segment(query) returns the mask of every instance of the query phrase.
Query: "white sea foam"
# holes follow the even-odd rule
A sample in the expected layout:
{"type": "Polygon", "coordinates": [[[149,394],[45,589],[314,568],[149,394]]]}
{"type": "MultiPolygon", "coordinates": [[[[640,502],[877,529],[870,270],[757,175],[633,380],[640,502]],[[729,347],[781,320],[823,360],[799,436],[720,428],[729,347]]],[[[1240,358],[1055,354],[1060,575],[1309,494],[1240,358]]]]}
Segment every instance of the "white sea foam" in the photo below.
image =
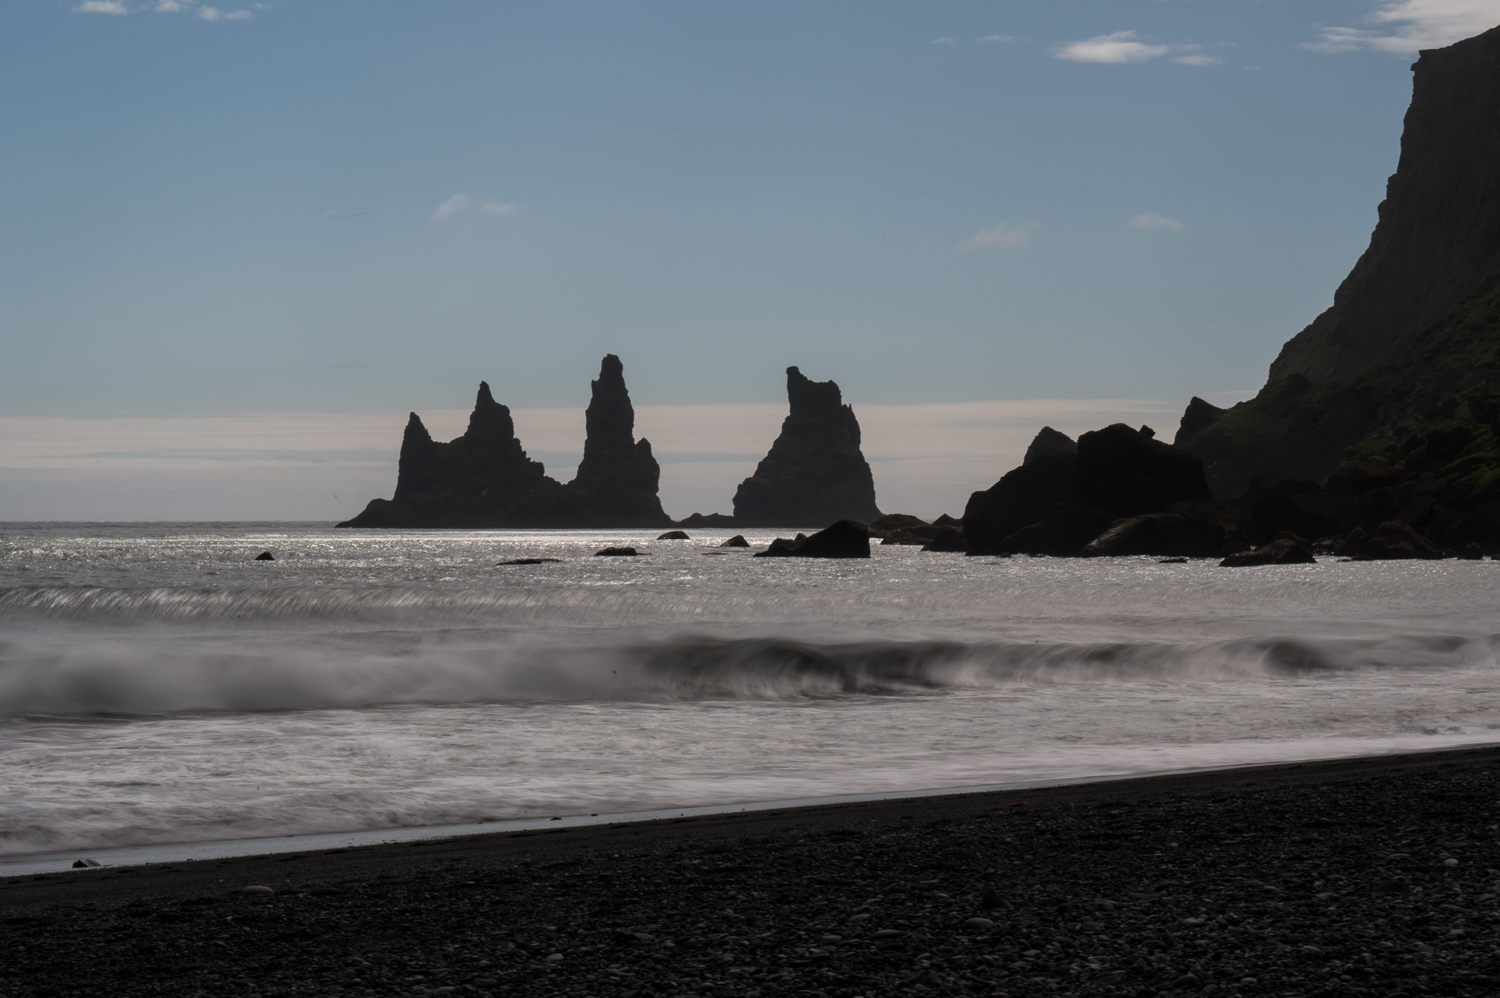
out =
{"type": "Polygon", "coordinates": [[[627,533],[347,533],[318,528],[105,527],[0,529],[0,853],[420,825],[1128,773],[1500,741],[1500,679],[1495,660],[1500,568],[1493,563],[1343,564],[1240,570],[1149,560],[975,559],[880,547],[869,562],[785,562],[716,554],[717,535],[675,544],[627,533]],[[592,558],[593,550],[622,541],[654,551],[647,559],[592,558]],[[566,558],[562,564],[497,567],[495,562],[535,554],[566,558]],[[249,561],[271,547],[278,562],[249,561]]]}

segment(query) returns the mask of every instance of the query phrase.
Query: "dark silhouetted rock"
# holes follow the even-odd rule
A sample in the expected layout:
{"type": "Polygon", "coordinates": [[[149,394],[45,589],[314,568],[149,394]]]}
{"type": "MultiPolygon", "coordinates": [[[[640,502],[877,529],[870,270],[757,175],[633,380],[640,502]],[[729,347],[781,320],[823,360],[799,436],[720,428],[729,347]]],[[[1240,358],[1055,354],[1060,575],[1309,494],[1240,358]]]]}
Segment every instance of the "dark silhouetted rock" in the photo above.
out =
{"type": "Polygon", "coordinates": [[[777,537],[766,551],[758,552],[754,557],[852,558],[870,558],[869,533],[862,524],[845,519],[809,536],[799,535],[794,541],[777,537]]]}
{"type": "Polygon", "coordinates": [[[947,514],[942,514],[932,522],[934,526],[952,527],[957,528],[961,526],[962,521],[947,514]]]}
{"type": "Polygon", "coordinates": [[[971,495],[962,523],[969,555],[1022,553],[1075,557],[1116,520],[1163,512],[1176,503],[1210,498],[1200,462],[1191,455],[1121,423],[1081,435],[1076,454],[1059,453],[1035,458],[1006,474],[991,489],[971,495]]]}
{"type": "Polygon", "coordinates": [[[906,528],[925,527],[929,525],[926,521],[910,514],[891,513],[883,515],[868,524],[872,534],[878,536],[906,528]]]}
{"type": "Polygon", "coordinates": [[[1077,453],[1077,443],[1070,437],[1048,426],[1044,426],[1033,439],[1024,455],[1023,465],[1032,463],[1041,458],[1059,455],[1071,455],[1077,453]]]}
{"type": "Polygon", "coordinates": [[[1174,503],[1195,499],[1211,499],[1201,461],[1189,453],[1154,439],[1124,424],[1113,425],[1083,434],[1078,440],[1075,503],[1081,508],[1102,510],[1116,517],[1129,517],[1164,510],[1174,503]]]}
{"type": "Polygon", "coordinates": [[[586,437],[583,456],[573,480],[566,488],[576,525],[605,527],[635,525],[644,526],[670,525],[672,521],[663,511],[658,496],[660,471],[647,439],[634,440],[634,410],[623,377],[623,366],[617,355],[605,355],[598,379],[591,383],[591,399],[586,411],[586,437]]]}
{"type": "Polygon", "coordinates": [[[261,561],[274,561],[276,560],[273,554],[268,551],[263,551],[252,560],[261,561]]]}
{"type": "Polygon", "coordinates": [[[781,526],[828,522],[845,518],[866,524],[879,518],[872,473],[860,449],[860,429],[851,406],[842,403],[840,390],[834,382],[811,382],[794,367],[786,369],[790,410],[779,435],[753,475],[741,483],[734,498],[734,519],[738,526],[781,526]]]}
{"type": "Polygon", "coordinates": [[[1061,503],[1050,508],[1039,521],[1017,530],[1002,541],[997,552],[976,552],[971,538],[968,548],[968,554],[985,553],[1042,555],[1058,557],[1077,557],[1087,545],[1107,529],[1113,520],[1108,514],[1095,510],[1084,510],[1067,503],[1061,503]]]}
{"type": "Polygon", "coordinates": [[[1252,486],[1250,494],[1254,519],[1263,531],[1273,534],[1288,530],[1306,537],[1326,537],[1338,533],[1353,505],[1349,496],[1339,493],[1327,493],[1317,482],[1281,479],[1258,479],[1252,486]]]}
{"type": "Polygon", "coordinates": [[[1484,559],[1484,552],[1480,545],[1476,542],[1471,542],[1457,552],[1460,558],[1464,560],[1480,561],[1484,559]]]}
{"type": "MultiPolygon", "coordinates": [[[[1025,528],[1037,523],[1055,507],[1073,501],[1077,455],[1059,454],[1040,458],[1010,471],[988,490],[971,494],[961,522],[970,554],[981,555],[1010,553],[1004,545],[1007,539],[1025,528]]],[[[1101,527],[1079,542],[1079,549],[1101,531],[1101,527]]],[[[1104,526],[1108,525],[1108,517],[1104,517],[1104,526]]]]}
{"type": "Polygon", "coordinates": [[[1316,564],[1316,559],[1312,552],[1292,539],[1282,539],[1273,541],[1261,547],[1228,556],[1221,561],[1221,567],[1249,567],[1267,565],[1316,564]]]}
{"type": "Polygon", "coordinates": [[[694,513],[688,517],[678,522],[678,526],[689,528],[713,528],[732,527],[736,525],[732,516],[717,513],[709,514],[694,513]]]}
{"type": "Polygon", "coordinates": [[[634,557],[640,554],[634,547],[607,547],[596,552],[595,557],[634,557]]]}
{"type": "Polygon", "coordinates": [[[718,547],[727,548],[747,548],[751,546],[743,535],[735,535],[722,542],[718,547]]]}
{"type": "Polygon", "coordinates": [[[961,529],[946,527],[921,548],[925,552],[955,552],[962,553],[967,551],[967,541],[961,529]]]}
{"type": "MultiPolygon", "coordinates": [[[[902,528],[885,533],[880,542],[884,545],[897,545],[922,546],[954,528],[934,525],[922,525],[902,528]]],[[[872,536],[877,536],[876,532],[872,530],[872,536]]]]}
{"type": "MultiPolygon", "coordinates": [[[[1500,387],[1500,356],[1494,348],[1500,329],[1500,141],[1500,28],[1446,47],[1420,53],[1396,168],[1368,247],[1334,295],[1333,305],[1287,343],[1270,367],[1267,384],[1255,398],[1217,412],[1196,398],[1184,415],[1175,443],[1201,457],[1214,493],[1224,499],[1242,495],[1256,474],[1324,482],[1347,458],[1370,466],[1385,465],[1405,485],[1418,485],[1429,471],[1450,468],[1467,455],[1471,464],[1452,469],[1472,487],[1482,489],[1487,473],[1500,467],[1500,437],[1487,431],[1494,417],[1485,403],[1500,387]],[[1425,438],[1435,429],[1451,444],[1454,423],[1472,431],[1459,453],[1448,455],[1425,438]]],[[[1361,512],[1342,525],[1379,526],[1361,512]]],[[[1422,520],[1423,533],[1445,525],[1422,520]]]]}
{"type": "Polygon", "coordinates": [[[686,540],[690,539],[689,535],[683,531],[679,530],[672,530],[657,536],[657,540],[686,540]]]}
{"type": "Polygon", "coordinates": [[[1408,524],[1399,520],[1392,520],[1382,524],[1372,531],[1348,556],[1358,561],[1391,560],[1436,560],[1444,557],[1444,551],[1420,535],[1408,524]]]}
{"type": "Polygon", "coordinates": [[[434,442],[418,415],[411,414],[403,436],[396,490],[391,500],[372,500],[361,514],[338,526],[391,528],[646,527],[671,525],[657,498],[659,471],[646,440],[633,441],[633,412],[617,356],[605,356],[586,414],[587,437],[577,477],[565,486],[546,476],[543,464],[529,459],[515,435],[510,409],[494,400],[487,382],[481,382],[465,434],[447,443],[434,442]]]}
{"type": "Polygon", "coordinates": [[[552,558],[519,558],[497,563],[497,566],[510,566],[533,565],[548,563],[560,563],[562,559],[552,558]]]}
{"type": "Polygon", "coordinates": [[[1251,547],[1239,514],[1232,507],[1206,500],[1194,500],[1176,504],[1166,511],[1117,521],[1085,547],[1082,553],[1084,557],[1137,555],[1192,557],[1222,557],[1251,547]]]}

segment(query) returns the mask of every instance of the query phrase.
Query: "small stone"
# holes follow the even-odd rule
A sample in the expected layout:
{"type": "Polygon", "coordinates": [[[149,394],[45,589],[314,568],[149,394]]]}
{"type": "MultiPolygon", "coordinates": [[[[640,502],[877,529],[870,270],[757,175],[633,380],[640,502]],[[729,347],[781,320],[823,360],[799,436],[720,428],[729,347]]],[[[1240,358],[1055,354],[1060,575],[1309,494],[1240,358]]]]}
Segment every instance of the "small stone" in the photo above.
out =
{"type": "Polygon", "coordinates": [[[99,868],[102,864],[92,858],[84,858],[76,861],[71,866],[76,869],[93,868],[99,868]]]}
{"type": "Polygon", "coordinates": [[[559,952],[554,952],[546,957],[546,961],[555,963],[557,962],[561,962],[564,958],[563,954],[559,952]]]}
{"type": "Polygon", "coordinates": [[[878,940],[898,938],[901,934],[898,930],[892,929],[881,929],[872,934],[872,938],[878,940]]]}
{"type": "Polygon", "coordinates": [[[242,888],[240,893],[248,895],[256,895],[260,896],[271,895],[275,893],[273,889],[267,886],[261,885],[253,885],[242,888]]]}
{"type": "Polygon", "coordinates": [[[1254,977],[1244,977],[1239,982],[1240,986],[1251,987],[1258,985],[1258,979],[1254,977]]]}
{"type": "Polygon", "coordinates": [[[472,982],[477,986],[487,988],[493,988],[499,984],[498,979],[490,978],[477,978],[472,982]]]}
{"type": "Polygon", "coordinates": [[[825,944],[836,944],[842,941],[842,937],[831,934],[826,934],[821,937],[821,942],[825,944]]]}
{"type": "Polygon", "coordinates": [[[995,923],[990,919],[982,917],[971,917],[963,922],[963,927],[967,929],[978,930],[988,930],[993,928],[995,923]]]}
{"type": "Polygon", "coordinates": [[[1109,911],[1114,911],[1117,907],[1116,903],[1110,900],[1105,900],[1100,902],[1099,906],[1102,910],[1109,911]]]}
{"type": "Polygon", "coordinates": [[[1458,859],[1450,857],[1443,861],[1443,865],[1446,867],[1456,867],[1460,865],[1460,861],[1458,859]]]}

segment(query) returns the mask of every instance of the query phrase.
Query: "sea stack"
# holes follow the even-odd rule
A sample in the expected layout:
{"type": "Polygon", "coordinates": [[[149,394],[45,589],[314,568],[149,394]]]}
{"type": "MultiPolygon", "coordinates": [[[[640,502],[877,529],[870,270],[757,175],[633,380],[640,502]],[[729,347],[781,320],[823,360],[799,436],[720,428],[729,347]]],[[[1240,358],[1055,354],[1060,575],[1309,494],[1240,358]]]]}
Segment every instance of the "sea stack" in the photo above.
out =
{"type": "Polygon", "coordinates": [[[646,440],[633,441],[633,413],[618,357],[607,355],[586,414],[587,437],[577,477],[566,486],[547,476],[542,463],[529,459],[516,436],[510,410],[495,400],[487,383],[481,382],[465,434],[449,442],[435,442],[417,414],[411,413],[404,432],[393,499],[373,499],[363,512],[339,527],[429,528],[650,527],[670,524],[657,497],[659,470],[646,440]]]}
{"type": "Polygon", "coordinates": [[[812,382],[794,366],[786,369],[790,411],[773,445],[752,476],[741,483],[734,498],[734,521],[737,526],[822,526],[844,519],[867,523],[879,517],[872,473],[860,449],[861,433],[852,407],[842,402],[840,389],[834,381],[812,382]]]}
{"type": "Polygon", "coordinates": [[[583,457],[572,482],[567,487],[577,526],[620,527],[632,526],[653,527],[672,523],[663,510],[658,495],[660,470],[647,439],[634,440],[634,411],[623,377],[623,364],[617,356],[610,354],[603,358],[599,378],[591,383],[592,395],[586,411],[586,438],[583,457]]]}

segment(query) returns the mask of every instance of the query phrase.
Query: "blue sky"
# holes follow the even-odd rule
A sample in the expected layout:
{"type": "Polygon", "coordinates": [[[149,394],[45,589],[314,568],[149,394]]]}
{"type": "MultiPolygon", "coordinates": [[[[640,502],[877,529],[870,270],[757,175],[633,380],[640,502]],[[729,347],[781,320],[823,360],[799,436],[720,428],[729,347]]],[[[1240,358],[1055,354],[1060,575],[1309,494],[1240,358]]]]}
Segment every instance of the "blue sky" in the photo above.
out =
{"type": "MultiPolygon", "coordinates": [[[[778,403],[786,364],[840,383],[857,408],[1034,399],[1153,400],[1178,408],[1194,393],[1228,401],[1256,389],[1279,345],[1330,303],[1334,288],[1364,247],[1397,152],[1415,51],[1500,24],[1500,0],[1019,0],[981,3],[510,3],[301,0],[210,6],[181,0],[19,0],[0,9],[0,419],[191,419],[204,414],[347,414],[462,409],[483,377],[502,401],[521,409],[581,408],[603,352],[620,353],[636,403],[668,407],[778,403]]],[[[0,519],[36,516],[51,488],[32,467],[24,502],[0,475],[0,519]]]]}

